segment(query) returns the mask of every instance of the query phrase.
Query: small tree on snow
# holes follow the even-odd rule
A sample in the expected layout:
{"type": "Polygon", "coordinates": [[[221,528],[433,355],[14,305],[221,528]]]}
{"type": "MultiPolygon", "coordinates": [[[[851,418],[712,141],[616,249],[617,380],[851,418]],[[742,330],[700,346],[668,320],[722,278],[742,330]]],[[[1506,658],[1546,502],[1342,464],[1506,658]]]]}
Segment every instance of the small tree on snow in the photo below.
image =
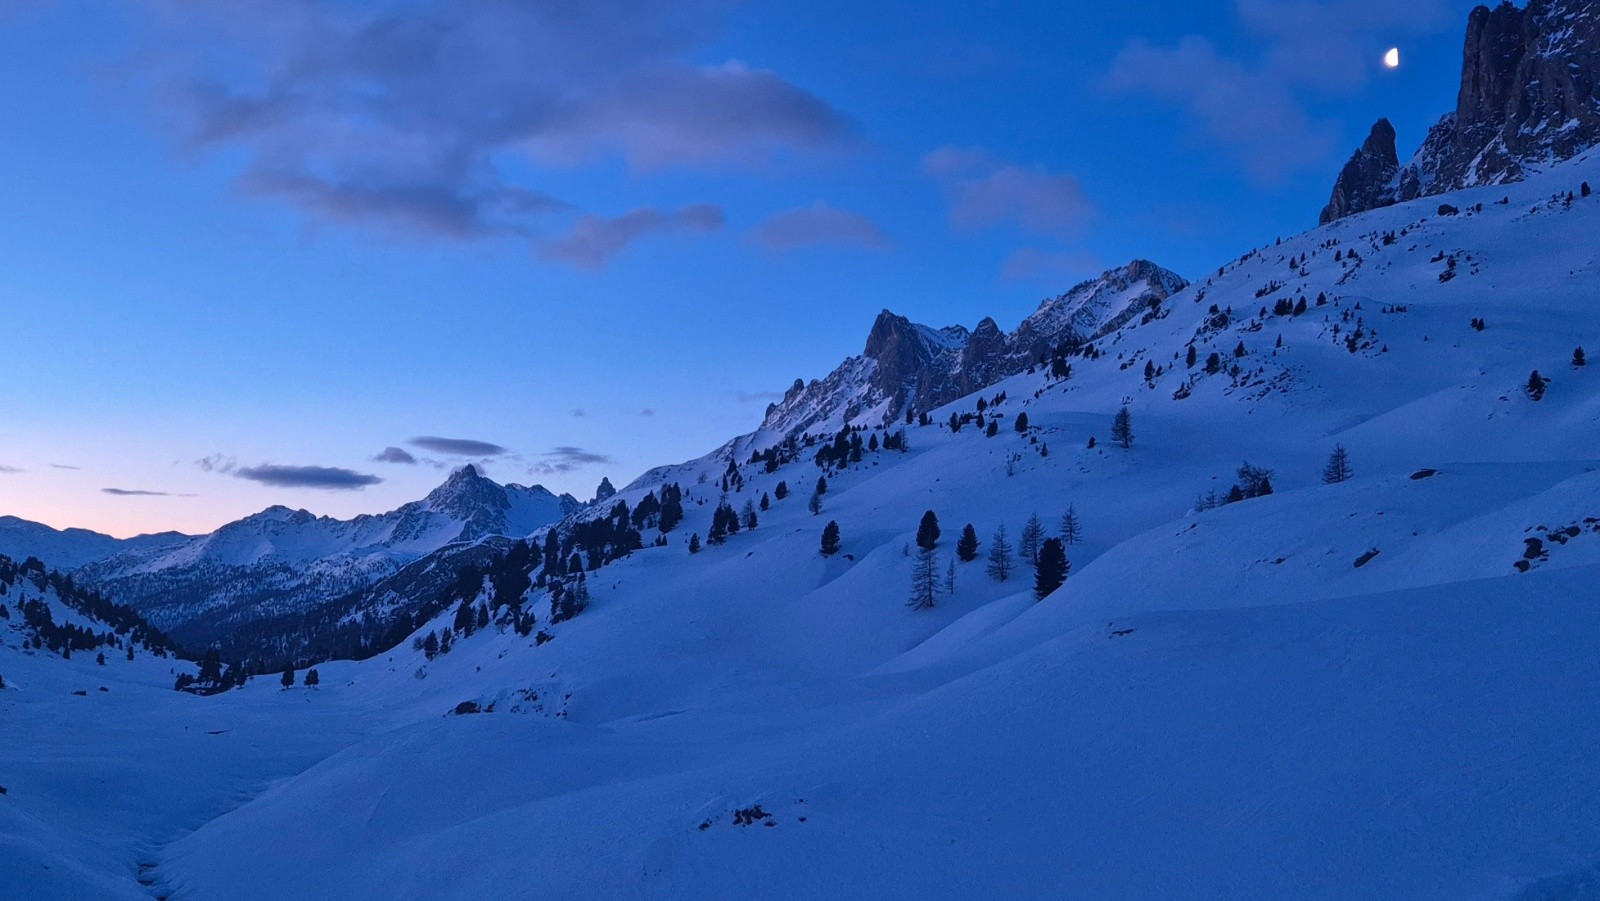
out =
{"type": "Polygon", "coordinates": [[[963,562],[970,562],[976,558],[979,550],[979,542],[973,524],[965,525],[956,546],[956,555],[963,562]]]}
{"type": "Polygon", "coordinates": [[[285,688],[292,687],[295,683],[295,672],[292,666],[285,668],[281,678],[281,685],[285,688]]]}
{"type": "Polygon", "coordinates": [[[1082,530],[1080,518],[1076,512],[1075,505],[1070,503],[1061,521],[1060,536],[1065,545],[1074,545],[1082,542],[1082,530]]]}
{"type": "Polygon", "coordinates": [[[987,558],[986,570],[991,577],[1001,582],[1007,581],[1011,574],[1013,567],[1013,549],[1007,538],[1006,528],[1001,524],[992,537],[987,558]]]}
{"type": "Polygon", "coordinates": [[[1059,539],[1049,538],[1042,543],[1036,572],[1035,594],[1037,599],[1041,600],[1059,588],[1065,581],[1070,565],[1066,557],[1063,544],[1059,539]]]}
{"type": "Polygon", "coordinates": [[[307,673],[304,680],[304,684],[308,687],[317,687],[320,683],[320,677],[316,669],[312,667],[307,673]]]}
{"type": "Polygon", "coordinates": [[[1111,432],[1112,439],[1125,449],[1130,448],[1134,437],[1131,425],[1131,413],[1127,406],[1123,405],[1114,416],[1111,432]]]}
{"type": "Polygon", "coordinates": [[[1038,565],[1040,548],[1045,536],[1045,529],[1037,513],[1031,515],[1022,529],[1019,542],[1020,557],[1031,565],[1038,565]]]}
{"type": "Polygon", "coordinates": [[[912,570],[911,587],[908,605],[917,610],[933,608],[938,582],[938,554],[934,547],[919,547],[912,570]]]}
{"type": "Polygon", "coordinates": [[[1323,482],[1327,484],[1336,484],[1350,479],[1353,474],[1349,461],[1348,452],[1344,445],[1341,443],[1336,445],[1322,474],[1323,482]]]}
{"type": "Polygon", "coordinates": [[[822,495],[819,493],[813,493],[808,500],[807,507],[810,512],[814,515],[819,515],[822,510],[822,495]]]}
{"type": "Polygon", "coordinates": [[[825,527],[821,536],[820,551],[823,556],[831,556],[839,551],[841,546],[840,529],[836,521],[830,521],[825,527]]]}

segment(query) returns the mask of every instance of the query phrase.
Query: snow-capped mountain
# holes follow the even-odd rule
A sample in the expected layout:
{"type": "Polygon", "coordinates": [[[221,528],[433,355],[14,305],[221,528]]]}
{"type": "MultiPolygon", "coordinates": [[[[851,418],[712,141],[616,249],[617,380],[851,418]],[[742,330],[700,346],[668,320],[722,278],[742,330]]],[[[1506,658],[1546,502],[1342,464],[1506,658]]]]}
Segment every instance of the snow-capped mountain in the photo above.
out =
{"type": "Polygon", "coordinates": [[[1062,295],[1047,299],[1010,334],[1003,333],[993,319],[984,317],[971,332],[959,325],[936,329],[884,310],[873,324],[862,355],[849,358],[822,380],[796,380],[780,402],[770,405],[761,428],[771,434],[786,435],[809,431],[832,431],[847,422],[879,426],[893,421],[910,411],[927,411],[1048,360],[1053,353],[1079,347],[1117,329],[1135,317],[1160,315],[1160,302],[1188,284],[1183,278],[1148,261],[1137,260],[1077,285],[1062,295]]]}
{"type": "Polygon", "coordinates": [[[123,539],[80,528],[55,529],[43,524],[9,516],[0,516],[0,553],[20,561],[31,557],[40,560],[56,571],[71,571],[89,563],[127,551],[147,550],[173,546],[189,540],[191,536],[176,532],[157,533],[123,539]]]}
{"type": "Polygon", "coordinates": [[[458,470],[427,496],[386,513],[340,520],[278,505],[228,524],[214,532],[175,543],[127,550],[85,565],[76,575],[136,608],[183,643],[203,647],[246,622],[295,612],[356,591],[447,545],[474,542],[493,536],[523,537],[577,509],[581,504],[569,495],[557,496],[541,486],[499,485],[468,465],[458,470]]]}
{"type": "Polygon", "coordinates": [[[1326,223],[1356,212],[1469,187],[1514,182],[1600,144],[1600,3],[1595,0],[1531,0],[1524,9],[1503,2],[1494,8],[1476,7],[1468,18],[1457,107],[1434,125],[1412,159],[1402,167],[1397,158],[1394,128],[1381,118],[1340,175],[1319,221],[1326,223]]]}

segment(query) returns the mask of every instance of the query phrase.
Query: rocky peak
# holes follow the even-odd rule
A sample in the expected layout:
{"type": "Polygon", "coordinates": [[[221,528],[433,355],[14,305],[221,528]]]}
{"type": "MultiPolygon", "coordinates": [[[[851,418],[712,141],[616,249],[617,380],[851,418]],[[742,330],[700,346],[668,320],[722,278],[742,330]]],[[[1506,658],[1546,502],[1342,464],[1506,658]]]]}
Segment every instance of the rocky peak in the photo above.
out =
{"type": "Polygon", "coordinates": [[[1600,0],[1530,0],[1524,9],[1505,1],[1493,9],[1478,6],[1468,16],[1456,108],[1432,127],[1418,152],[1382,186],[1377,181],[1386,160],[1371,138],[1344,169],[1321,221],[1325,222],[1358,212],[1468,187],[1513,182],[1600,144],[1600,0]]]}
{"type": "Polygon", "coordinates": [[[1386,205],[1399,169],[1395,130],[1387,118],[1380,118],[1373,126],[1366,140],[1342,169],[1334,187],[1331,199],[1320,215],[1319,222],[1325,224],[1356,212],[1386,205]]]}
{"type": "Polygon", "coordinates": [[[503,487],[483,476],[474,465],[469,464],[453,472],[441,485],[426,496],[425,504],[428,509],[458,519],[467,520],[484,511],[498,511],[506,509],[510,504],[503,487]]]}

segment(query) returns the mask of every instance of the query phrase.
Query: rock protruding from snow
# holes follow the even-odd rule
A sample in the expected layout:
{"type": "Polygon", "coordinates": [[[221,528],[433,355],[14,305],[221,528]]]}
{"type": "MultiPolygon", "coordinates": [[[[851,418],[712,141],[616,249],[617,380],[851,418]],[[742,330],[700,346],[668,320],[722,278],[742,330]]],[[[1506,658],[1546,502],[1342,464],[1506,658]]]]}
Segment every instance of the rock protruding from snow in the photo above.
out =
{"type": "Polygon", "coordinates": [[[833,430],[853,420],[872,425],[890,422],[909,410],[926,411],[973,393],[1040,362],[1063,345],[1083,344],[1115,331],[1189,284],[1181,276],[1145,260],[1137,260],[1079,284],[1064,294],[1047,300],[1013,332],[1006,335],[992,318],[985,318],[971,331],[956,325],[937,330],[886,310],[878,314],[861,355],[849,358],[826,378],[806,383],[797,379],[779,403],[768,406],[762,429],[781,434],[833,430]]]}
{"type": "Polygon", "coordinates": [[[1346,167],[1320,220],[1324,223],[1366,210],[1469,187],[1515,182],[1600,144],[1600,3],[1595,0],[1532,0],[1522,9],[1505,2],[1492,9],[1480,5],[1469,14],[1456,109],[1433,126],[1412,160],[1379,183],[1385,160],[1381,148],[1372,147],[1378,128],[1346,167]]]}
{"type": "Polygon", "coordinates": [[[1392,203],[1395,181],[1399,170],[1395,130],[1387,118],[1380,118],[1373,126],[1367,139],[1342,169],[1329,202],[1320,215],[1319,222],[1325,224],[1356,212],[1372,209],[1392,203]]]}

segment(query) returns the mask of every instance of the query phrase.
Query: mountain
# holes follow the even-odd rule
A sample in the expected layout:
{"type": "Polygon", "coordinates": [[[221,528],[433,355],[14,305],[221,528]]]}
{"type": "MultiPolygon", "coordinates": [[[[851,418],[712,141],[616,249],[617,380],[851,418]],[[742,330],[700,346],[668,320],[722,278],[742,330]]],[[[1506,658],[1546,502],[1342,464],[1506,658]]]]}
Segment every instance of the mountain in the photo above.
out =
{"type": "Polygon", "coordinates": [[[25,560],[31,557],[42,561],[55,570],[72,571],[86,564],[124,552],[170,547],[186,541],[192,537],[176,532],[151,534],[122,539],[80,528],[58,530],[46,525],[12,516],[0,516],[0,553],[16,560],[25,560]]]}
{"type": "Polygon", "coordinates": [[[1354,213],[1468,187],[1515,182],[1600,144],[1600,0],[1531,0],[1524,9],[1504,2],[1492,10],[1481,5],[1469,13],[1456,109],[1435,124],[1410,162],[1402,167],[1397,160],[1394,129],[1382,118],[1342,172],[1319,221],[1326,223],[1354,213]]]}
{"type": "Polygon", "coordinates": [[[296,613],[363,588],[450,544],[468,544],[496,536],[523,537],[579,508],[579,502],[567,495],[557,496],[541,486],[499,485],[470,465],[456,471],[428,496],[386,513],[339,520],[277,505],[221,527],[217,531],[178,542],[128,550],[86,564],[77,576],[136,608],[187,646],[206,647],[250,621],[296,613]]]}
{"type": "Polygon", "coordinates": [[[808,431],[834,431],[846,423],[881,425],[895,421],[909,411],[927,411],[1047,361],[1056,353],[1078,348],[1116,330],[1137,316],[1161,316],[1161,302],[1189,284],[1180,276],[1145,260],[1138,260],[1081,283],[1064,294],[1046,300],[1010,334],[1003,333],[993,319],[983,318],[971,332],[959,325],[934,329],[883,309],[874,322],[862,354],[848,359],[822,380],[796,380],[780,402],[769,405],[761,428],[783,436],[808,431]]]}

